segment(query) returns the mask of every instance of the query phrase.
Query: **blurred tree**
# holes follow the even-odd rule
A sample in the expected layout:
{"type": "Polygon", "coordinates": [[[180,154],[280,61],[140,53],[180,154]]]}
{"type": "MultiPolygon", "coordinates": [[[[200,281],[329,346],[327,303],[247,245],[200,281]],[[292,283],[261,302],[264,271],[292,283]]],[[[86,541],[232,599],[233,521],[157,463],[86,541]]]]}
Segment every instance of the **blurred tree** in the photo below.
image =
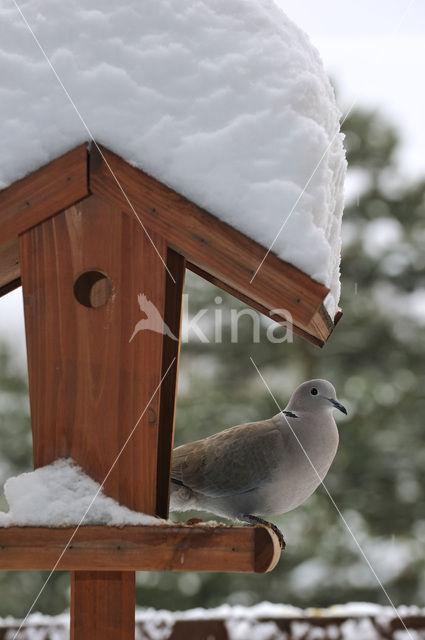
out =
{"type": "MultiPolygon", "coordinates": [[[[334,382],[341,400],[350,409],[348,418],[338,415],[342,445],[325,484],[346,521],[346,526],[323,488],[299,508],[274,520],[283,529],[288,545],[276,570],[266,575],[137,573],[138,605],[180,609],[196,606],[214,606],[224,602],[246,604],[267,600],[303,606],[322,606],[344,601],[365,600],[386,603],[385,597],[349,531],[351,531],[395,602],[425,604],[425,502],[421,491],[425,483],[424,415],[425,357],[425,182],[402,184],[396,169],[397,134],[377,112],[355,111],[344,123],[351,185],[357,185],[358,196],[350,199],[345,209],[342,284],[344,318],[322,351],[296,337],[290,343],[285,328],[274,329],[270,322],[254,313],[242,313],[232,336],[230,323],[231,313],[243,312],[244,305],[189,272],[186,284],[185,332],[189,339],[182,348],[175,444],[200,438],[238,423],[268,417],[279,411],[250,362],[251,355],[282,407],[299,381],[314,377],[325,377],[334,382]],[[207,309],[198,324],[201,334],[187,324],[201,309],[207,309]],[[272,343],[266,336],[270,330],[282,343],[272,343]]],[[[26,384],[12,369],[11,361],[4,348],[0,355],[0,474],[4,477],[30,468],[30,436],[26,384]]],[[[4,574],[0,581],[0,614],[23,615],[41,585],[42,574],[4,574]]],[[[47,587],[37,609],[52,613],[66,606],[66,576],[60,575],[47,587]]]]}
{"type": "MultiPolygon", "coordinates": [[[[344,244],[342,270],[343,319],[323,351],[295,337],[293,343],[273,344],[266,339],[266,320],[261,321],[260,342],[254,342],[253,322],[249,316],[240,319],[238,343],[232,343],[229,322],[231,309],[242,310],[242,304],[189,273],[186,288],[192,317],[202,308],[209,308],[202,325],[211,341],[205,344],[196,339],[183,345],[176,431],[176,444],[203,437],[239,422],[265,418],[277,413],[277,408],[251,364],[250,356],[256,361],[282,408],[297,383],[314,376],[331,379],[349,410],[348,420],[338,416],[342,444],[326,484],[353,535],[396,603],[410,602],[425,605],[425,504],[422,489],[425,483],[424,417],[425,309],[425,183],[402,184],[393,163],[398,141],[395,130],[376,112],[354,111],[344,124],[349,165],[349,178],[359,194],[348,202],[344,215],[344,244]],[[215,314],[223,318],[222,344],[214,343],[215,314]]],[[[275,520],[284,530],[288,546],[276,570],[266,576],[191,574],[172,575],[140,574],[137,598],[140,604],[170,607],[169,592],[175,608],[218,605],[224,601],[245,604],[266,600],[304,606],[323,606],[342,601],[365,600],[386,603],[386,598],[355,542],[325,491],[321,488],[304,506],[275,520]]]]}
{"type": "MultiPolygon", "coordinates": [[[[32,466],[32,442],[29,410],[27,381],[15,363],[7,346],[0,343],[0,481],[2,487],[8,477],[30,470],[32,466]]],[[[1,571],[0,576],[0,616],[11,615],[17,617],[24,616],[27,612],[48,576],[48,572],[9,572],[1,571]]],[[[68,605],[69,598],[68,575],[62,571],[52,576],[40,597],[36,609],[47,613],[56,614],[62,612],[68,605]]],[[[7,505],[2,491],[0,497],[0,508],[6,511],[7,505]]]]}

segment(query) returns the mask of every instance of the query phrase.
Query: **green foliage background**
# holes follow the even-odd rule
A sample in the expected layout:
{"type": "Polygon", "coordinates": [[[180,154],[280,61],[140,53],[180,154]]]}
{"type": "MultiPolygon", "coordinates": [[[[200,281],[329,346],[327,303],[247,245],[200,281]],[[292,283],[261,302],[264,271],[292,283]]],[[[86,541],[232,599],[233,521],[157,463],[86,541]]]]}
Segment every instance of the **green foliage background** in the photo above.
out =
{"type": "MultiPolygon", "coordinates": [[[[253,342],[252,318],[240,318],[238,342],[232,344],[229,324],[230,310],[244,308],[237,301],[191,274],[187,275],[186,290],[191,317],[204,307],[210,309],[200,324],[210,341],[203,344],[194,336],[182,349],[176,431],[176,444],[203,437],[238,423],[269,417],[278,411],[250,361],[251,355],[283,408],[296,384],[311,377],[326,377],[335,384],[340,400],[350,409],[347,420],[338,415],[342,443],[326,484],[341,514],[321,488],[301,508],[274,520],[284,531],[288,547],[275,571],[266,575],[137,573],[137,600],[139,605],[176,609],[232,603],[251,604],[264,600],[304,606],[321,606],[358,599],[386,603],[384,595],[351,534],[350,529],[396,604],[409,603],[425,605],[425,503],[423,493],[425,482],[425,366],[425,182],[404,183],[396,168],[397,132],[377,113],[357,110],[344,123],[351,177],[359,186],[359,197],[347,205],[344,216],[344,243],[342,269],[342,321],[322,351],[295,337],[293,343],[271,344],[266,338],[267,320],[261,319],[260,342],[253,342]],[[223,343],[214,343],[214,319],[219,312],[223,318],[223,343]]],[[[3,345],[0,351],[0,480],[31,468],[31,440],[26,382],[19,373],[12,356],[3,345]]],[[[23,616],[41,587],[46,573],[0,573],[0,615],[23,616]]],[[[68,605],[68,575],[59,573],[51,578],[35,609],[48,613],[61,612],[68,605]]]]}

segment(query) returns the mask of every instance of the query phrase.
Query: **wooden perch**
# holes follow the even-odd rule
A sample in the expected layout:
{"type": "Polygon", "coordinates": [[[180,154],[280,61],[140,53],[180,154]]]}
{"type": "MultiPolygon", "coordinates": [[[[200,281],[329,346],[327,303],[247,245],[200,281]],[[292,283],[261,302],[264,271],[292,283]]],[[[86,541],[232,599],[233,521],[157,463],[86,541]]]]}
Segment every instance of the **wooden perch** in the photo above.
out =
{"type": "Polygon", "coordinates": [[[291,314],[295,331],[318,346],[323,346],[333,329],[333,323],[323,304],[329,290],[306,274],[270,252],[257,274],[257,269],[267,252],[263,246],[142,171],[131,166],[115,154],[100,146],[102,157],[94,147],[90,154],[90,191],[113,203],[134,217],[134,209],[143,221],[144,225],[166,238],[169,246],[184,257],[194,270],[199,269],[203,277],[236,296],[254,308],[259,308],[268,315],[273,310],[284,310],[291,314]]]}
{"type": "Polygon", "coordinates": [[[236,527],[175,524],[171,525],[112,527],[104,526],[81,526],[69,544],[74,528],[18,527],[0,528],[0,570],[48,570],[95,571],[192,571],[215,572],[247,572],[264,573],[272,570],[279,560],[281,551],[277,536],[269,529],[261,525],[253,527],[236,527]]]}

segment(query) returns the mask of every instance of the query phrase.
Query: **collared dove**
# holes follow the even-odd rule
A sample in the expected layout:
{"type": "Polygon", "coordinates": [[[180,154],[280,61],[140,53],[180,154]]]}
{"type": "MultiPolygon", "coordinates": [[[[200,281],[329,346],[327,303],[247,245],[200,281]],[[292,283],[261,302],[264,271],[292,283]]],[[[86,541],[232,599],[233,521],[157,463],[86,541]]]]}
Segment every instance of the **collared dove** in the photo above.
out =
{"type": "Polygon", "coordinates": [[[253,525],[260,523],[272,528],[278,536],[283,549],[285,545],[281,531],[274,525],[260,517],[285,513],[302,504],[317,488],[327,473],[336,453],[339,439],[337,427],[331,411],[336,408],[346,414],[346,409],[337,399],[333,384],[321,379],[315,379],[303,383],[294,392],[285,410],[267,420],[238,425],[204,439],[174,448],[172,464],[170,510],[204,510],[230,519],[248,522],[253,525]]]}

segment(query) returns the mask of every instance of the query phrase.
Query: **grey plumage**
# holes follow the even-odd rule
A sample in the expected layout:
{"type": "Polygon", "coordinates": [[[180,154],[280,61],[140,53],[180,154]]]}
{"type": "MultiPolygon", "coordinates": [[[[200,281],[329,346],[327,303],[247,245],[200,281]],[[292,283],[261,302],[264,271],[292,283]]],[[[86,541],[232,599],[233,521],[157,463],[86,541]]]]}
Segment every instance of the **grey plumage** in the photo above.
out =
{"type": "Polygon", "coordinates": [[[335,456],[338,445],[338,431],[331,411],[336,407],[345,413],[345,409],[337,400],[334,387],[328,381],[316,379],[303,383],[296,389],[284,411],[267,420],[239,425],[198,441],[177,447],[173,453],[170,510],[205,510],[231,519],[251,522],[264,522],[277,529],[260,517],[284,513],[300,505],[312,494],[326,474],[335,456]]]}

